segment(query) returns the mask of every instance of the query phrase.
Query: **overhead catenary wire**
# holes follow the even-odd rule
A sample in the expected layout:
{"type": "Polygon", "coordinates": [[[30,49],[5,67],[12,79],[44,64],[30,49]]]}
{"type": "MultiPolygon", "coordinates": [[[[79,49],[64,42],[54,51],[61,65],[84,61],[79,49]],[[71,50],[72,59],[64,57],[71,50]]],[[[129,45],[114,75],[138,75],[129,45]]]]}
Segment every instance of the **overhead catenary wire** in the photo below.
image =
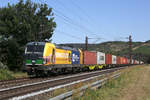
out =
{"type": "MultiPolygon", "coordinates": [[[[80,9],[78,9],[78,11],[75,11],[75,10],[68,8],[68,6],[65,5],[63,2],[61,2],[61,0],[52,0],[52,1],[55,1],[55,3],[58,2],[58,4],[60,4],[64,9],[66,9],[66,11],[71,11],[72,14],[73,14],[80,19],[80,21],[83,21],[84,20],[88,24],[91,25],[91,23],[90,22],[93,22],[91,21],[89,22],[89,20],[86,20],[87,17],[83,18],[79,13],[76,13],[80,11],[80,9]],[[71,10],[72,10],[72,11],[71,10]],[[72,12],[73,12],[73,13],[72,12]]],[[[72,1],[71,4],[73,4],[72,1]]],[[[71,0],[69,0],[70,2],[71,0]]],[[[77,8],[77,6],[75,6],[77,8]]],[[[83,14],[84,12],[82,12],[83,14]]]]}
{"type": "MultiPolygon", "coordinates": [[[[62,19],[66,22],[70,24],[83,31],[85,31],[82,33],[86,33],[85,34],[90,32],[83,26],[79,25],[79,24],[72,21],[65,16],[59,13],[57,12],[59,11],[55,12],[55,15],[62,19]]],[[[52,9],[55,11],[57,10],[52,9]]]]}
{"type": "MultiPolygon", "coordinates": [[[[93,23],[94,19],[93,18],[89,16],[85,10],[72,0],[68,0],[70,1],[71,1],[71,2],[78,10],[80,12],[84,15],[86,16],[84,17],[88,19],[89,22],[90,20],[90,24],[93,28],[93,25],[95,25],[94,21],[93,23]]],[[[98,36],[98,34],[97,34],[93,32],[93,33],[90,34],[98,36]]]]}
{"type": "MultiPolygon", "coordinates": [[[[79,32],[76,33],[82,34],[81,33],[81,32],[84,33],[86,33],[82,30],[80,30],[80,31],[78,29],[78,27],[74,26],[76,25],[72,25],[69,21],[68,23],[67,21],[64,17],[63,19],[65,20],[59,20],[61,21],[65,22],[63,23],[70,26],[71,25],[74,27],[70,28],[76,30],[74,31],[79,31],[79,32]]],[[[56,16],[62,19],[62,17],[56,13],[55,14],[56,16]]]]}
{"type": "Polygon", "coordinates": [[[93,18],[92,18],[88,15],[84,9],[83,9],[76,3],[72,0],[68,0],[79,10],[77,11],[83,12],[81,13],[87,17],[84,17],[88,19],[88,21],[92,22],[93,25],[93,18]]]}
{"type": "Polygon", "coordinates": [[[83,38],[75,36],[76,35],[72,35],[66,32],[61,31],[57,29],[55,31],[62,33],[68,36],[69,37],[74,38],[80,40],[78,39],[83,40],[83,38]]]}
{"type": "Polygon", "coordinates": [[[84,30],[85,32],[83,33],[87,35],[88,34],[94,35],[98,35],[96,34],[90,30],[86,27],[81,25],[73,20],[69,17],[65,15],[61,12],[57,10],[53,7],[51,6],[47,3],[46,2],[46,1],[39,0],[44,3],[45,3],[51,8],[53,8],[53,10],[55,13],[56,14],[57,12],[57,16],[60,15],[58,16],[67,22],[73,25],[74,26],[78,27],[80,30],[84,30]]]}

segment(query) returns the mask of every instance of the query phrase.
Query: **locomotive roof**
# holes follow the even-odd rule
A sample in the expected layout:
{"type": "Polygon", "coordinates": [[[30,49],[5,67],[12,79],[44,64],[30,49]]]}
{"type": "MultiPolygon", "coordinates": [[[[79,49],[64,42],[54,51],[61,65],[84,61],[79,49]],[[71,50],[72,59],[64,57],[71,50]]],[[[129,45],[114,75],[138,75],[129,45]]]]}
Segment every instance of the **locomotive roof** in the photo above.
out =
{"type": "Polygon", "coordinates": [[[30,42],[28,43],[26,44],[28,45],[45,45],[45,42],[30,42]]]}
{"type": "Polygon", "coordinates": [[[73,48],[65,46],[55,45],[56,48],[61,49],[70,50],[74,51],[78,51],[78,49],[77,48],[73,48]]]}

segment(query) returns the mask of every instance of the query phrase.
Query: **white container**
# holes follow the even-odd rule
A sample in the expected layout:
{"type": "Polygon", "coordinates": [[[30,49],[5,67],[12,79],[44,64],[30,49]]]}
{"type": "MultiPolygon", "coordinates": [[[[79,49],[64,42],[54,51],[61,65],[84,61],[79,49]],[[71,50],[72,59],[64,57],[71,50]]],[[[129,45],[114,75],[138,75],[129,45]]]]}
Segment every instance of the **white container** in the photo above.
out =
{"type": "Polygon", "coordinates": [[[113,55],[112,56],[112,64],[116,64],[117,63],[116,59],[117,61],[117,57],[113,55]]]}
{"type": "Polygon", "coordinates": [[[132,58],[132,63],[130,64],[134,64],[134,60],[132,58]]]}
{"type": "Polygon", "coordinates": [[[130,59],[128,59],[128,64],[130,64],[130,59]]]}
{"type": "Polygon", "coordinates": [[[105,53],[99,52],[97,52],[97,64],[105,64],[105,53]]]}
{"type": "Polygon", "coordinates": [[[139,64],[139,61],[136,60],[136,63],[139,64]]]}

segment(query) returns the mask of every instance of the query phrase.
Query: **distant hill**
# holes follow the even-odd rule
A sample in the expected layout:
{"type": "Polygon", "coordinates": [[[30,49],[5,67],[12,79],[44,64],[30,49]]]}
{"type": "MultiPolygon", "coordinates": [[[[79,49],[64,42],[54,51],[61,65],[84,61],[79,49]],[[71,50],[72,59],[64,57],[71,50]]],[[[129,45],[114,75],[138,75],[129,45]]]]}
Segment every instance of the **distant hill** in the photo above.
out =
{"type": "MultiPolygon", "coordinates": [[[[120,41],[107,41],[109,42],[105,42],[98,44],[88,44],[88,50],[93,51],[99,51],[107,53],[110,53],[115,55],[129,57],[129,45],[128,45],[129,43],[128,42],[120,41]]],[[[149,40],[145,42],[133,42],[132,45],[132,52],[134,59],[141,59],[145,61],[146,62],[148,58],[149,56],[150,58],[150,40],[149,40]]],[[[72,47],[75,48],[80,48],[84,50],[85,48],[85,44],[81,44],[77,43],[79,44],[59,44],[59,45],[72,47]]]]}

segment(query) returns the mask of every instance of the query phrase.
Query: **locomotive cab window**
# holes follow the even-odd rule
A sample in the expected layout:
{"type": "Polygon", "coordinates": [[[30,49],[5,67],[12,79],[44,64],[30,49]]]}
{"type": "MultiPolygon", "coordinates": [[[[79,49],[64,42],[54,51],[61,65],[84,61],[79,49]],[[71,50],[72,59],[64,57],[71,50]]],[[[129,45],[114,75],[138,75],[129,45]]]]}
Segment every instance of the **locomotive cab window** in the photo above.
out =
{"type": "Polygon", "coordinates": [[[26,53],[38,52],[42,53],[44,50],[44,45],[27,45],[26,49],[26,53]]]}

